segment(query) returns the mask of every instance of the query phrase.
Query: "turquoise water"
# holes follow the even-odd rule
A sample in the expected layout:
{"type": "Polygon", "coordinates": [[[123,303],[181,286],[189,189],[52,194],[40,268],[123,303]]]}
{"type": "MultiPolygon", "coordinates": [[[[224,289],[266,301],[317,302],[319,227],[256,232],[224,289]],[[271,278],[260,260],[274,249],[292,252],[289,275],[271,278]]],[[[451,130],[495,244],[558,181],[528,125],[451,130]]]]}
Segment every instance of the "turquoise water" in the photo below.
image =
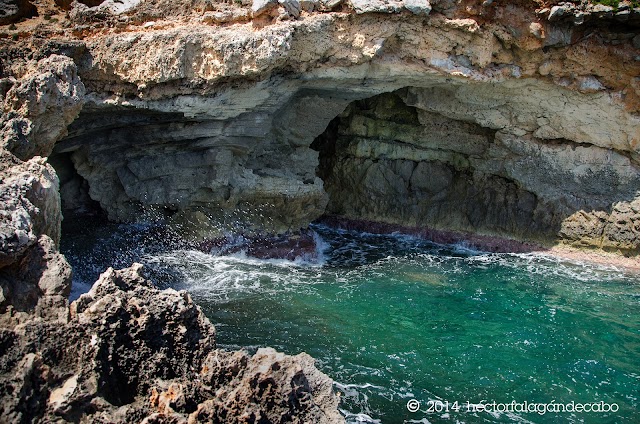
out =
{"type": "Polygon", "coordinates": [[[316,358],[318,367],[334,379],[342,400],[340,406],[349,422],[490,423],[635,423],[640,422],[640,276],[609,268],[565,262],[533,254],[490,254],[472,251],[460,246],[442,246],[400,235],[383,236],[339,231],[319,226],[314,228],[323,247],[320,259],[294,262],[257,260],[241,256],[216,256],[158,245],[146,227],[111,226],[82,235],[68,235],[62,247],[75,269],[74,291],[76,296],[105,264],[127,265],[134,259],[146,264],[159,285],[188,290],[217,328],[219,345],[231,349],[270,346],[290,354],[305,351],[316,358]],[[480,405],[514,402],[565,404],[604,402],[617,409],[617,413],[479,412],[480,405]],[[407,403],[414,399],[420,403],[418,412],[408,412],[407,403]]]}

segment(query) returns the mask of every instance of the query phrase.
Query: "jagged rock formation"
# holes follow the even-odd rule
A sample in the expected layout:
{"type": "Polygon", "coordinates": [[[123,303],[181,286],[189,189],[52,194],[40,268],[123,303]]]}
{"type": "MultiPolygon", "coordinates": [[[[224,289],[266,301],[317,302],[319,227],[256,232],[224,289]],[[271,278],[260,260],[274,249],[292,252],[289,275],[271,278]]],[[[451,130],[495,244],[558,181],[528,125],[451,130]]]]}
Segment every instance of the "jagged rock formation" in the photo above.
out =
{"type": "Polygon", "coordinates": [[[185,423],[190,422],[304,422],[335,423],[344,421],[337,411],[337,399],[332,390],[332,381],[314,367],[314,360],[304,353],[293,357],[278,353],[272,349],[260,349],[253,357],[243,352],[228,352],[215,349],[215,330],[187,293],[156,289],[139,274],[140,266],[135,264],[132,268],[119,271],[107,270],[89,292],[72,303],[66,314],[52,320],[30,321],[12,328],[0,328],[0,341],[3,351],[0,361],[0,419],[4,422],[36,422],[49,421],[122,423],[137,422],[185,423]]]}
{"type": "Polygon", "coordinates": [[[140,275],[140,265],[120,271],[107,270],[90,291],[69,306],[68,299],[71,286],[71,267],[57,249],[60,237],[61,206],[56,173],[46,160],[55,142],[66,134],[67,125],[76,117],[84,101],[84,87],[78,78],[75,65],[69,57],[52,55],[39,61],[19,80],[7,79],[3,100],[0,154],[2,175],[0,183],[0,322],[0,422],[102,422],[106,423],[153,422],[179,423],[194,422],[343,422],[330,379],[315,368],[313,359],[303,353],[293,357],[268,349],[259,349],[253,357],[244,352],[227,352],[216,349],[214,327],[186,293],[172,290],[160,291],[140,275]]]}
{"type": "MultiPolygon", "coordinates": [[[[638,248],[639,85],[638,12],[624,6],[615,14],[602,5],[547,5],[486,3],[410,2],[300,3],[302,16],[291,16],[291,5],[268,2],[252,13],[247,6],[197,2],[171,7],[165,3],[129,2],[114,9],[110,3],[75,5],[70,14],[76,33],[86,37],[85,41],[51,41],[38,51],[66,53],[78,64],[80,77],[88,92],[82,112],[56,147],[51,160],[61,176],[63,207],[77,209],[97,204],[115,221],[163,219],[197,240],[219,238],[232,231],[251,235],[295,233],[326,212],[385,222],[397,222],[525,240],[550,245],[558,242],[616,250],[632,255],[638,248]],[[424,175],[422,185],[434,184],[451,205],[464,197],[469,205],[452,215],[421,188],[398,214],[373,199],[361,199],[359,206],[338,195],[363,186],[343,169],[332,181],[354,181],[339,188],[325,189],[325,182],[315,174],[319,155],[309,146],[351,102],[402,89],[403,104],[417,109],[423,120],[446,121],[455,128],[469,124],[488,135],[474,150],[456,148],[455,131],[440,140],[424,135],[428,122],[408,142],[439,152],[439,156],[395,152],[395,160],[411,161],[424,175]],[[456,183],[440,188],[437,174],[431,182],[428,165],[464,173],[468,188],[456,188],[456,183]],[[183,18],[200,17],[185,26],[183,18]],[[117,28],[104,34],[104,25],[117,28]]],[[[353,137],[368,138],[371,145],[370,159],[376,161],[396,142],[407,143],[401,126],[392,131],[342,134],[340,151],[356,144],[353,137]]],[[[385,170],[389,177],[411,181],[408,171],[385,170]]],[[[75,117],[78,108],[60,104],[60,110],[75,117]]],[[[370,179],[378,193],[386,187],[370,179]]],[[[402,192],[390,191],[383,203],[402,192]]],[[[11,72],[21,73],[17,60],[11,72]]]]}
{"type": "Polygon", "coordinates": [[[298,0],[218,2],[208,0],[54,1],[12,2],[0,33],[2,120],[0,139],[0,298],[2,354],[2,417],[11,420],[51,419],[120,421],[251,420],[331,422],[338,419],[327,379],[316,372],[307,356],[290,358],[265,350],[252,357],[215,351],[212,329],[185,294],[155,291],[132,271],[108,272],[91,293],[67,309],[70,267],[57,251],[62,209],[101,207],[113,221],[162,219],[191,239],[211,241],[233,231],[252,236],[297,233],[322,214],[537,242],[544,247],[559,243],[610,250],[637,258],[640,247],[640,11],[624,1],[618,9],[586,2],[409,0],[395,1],[298,0]]]}
{"type": "MultiPolygon", "coordinates": [[[[374,10],[401,13],[380,15],[354,7],[356,14],[305,12],[299,20],[286,19],[280,13],[261,15],[251,23],[220,27],[206,24],[177,25],[166,17],[162,29],[157,21],[145,30],[89,37],[79,72],[90,94],[81,114],[55,149],[65,159],[71,196],[62,188],[63,198],[92,198],[115,220],[164,219],[198,239],[215,239],[230,231],[273,234],[294,233],[327,211],[348,217],[505,237],[551,245],[559,242],[616,250],[633,255],[638,249],[638,156],[638,51],[634,46],[635,10],[624,27],[608,27],[613,17],[597,13],[589,6],[556,18],[549,10],[522,4],[468,5],[465,10],[448,3],[434,4],[431,14],[407,12],[399,1],[374,10]],[[364,134],[353,128],[339,137],[342,164],[328,190],[315,172],[319,154],[309,146],[350,103],[401,89],[402,106],[415,108],[419,116],[413,128],[388,126],[384,117],[372,116],[364,134]],[[368,163],[348,165],[346,157],[365,158],[378,162],[364,186],[361,174],[368,163]],[[412,193],[385,183],[390,177],[409,190],[413,169],[419,169],[412,193]],[[467,205],[452,215],[442,203],[467,205]],[[573,13],[583,13],[584,23],[564,19],[573,13]],[[484,134],[482,140],[469,141],[465,131],[484,134]],[[450,126],[450,131],[429,134],[429,127],[450,126]],[[349,196],[362,191],[359,201],[349,196]],[[397,161],[386,166],[379,159],[397,161]],[[411,198],[395,203],[395,196],[411,198]],[[456,175],[442,179],[442,172],[456,175]]],[[[139,11],[127,15],[139,20],[139,11]]]]}

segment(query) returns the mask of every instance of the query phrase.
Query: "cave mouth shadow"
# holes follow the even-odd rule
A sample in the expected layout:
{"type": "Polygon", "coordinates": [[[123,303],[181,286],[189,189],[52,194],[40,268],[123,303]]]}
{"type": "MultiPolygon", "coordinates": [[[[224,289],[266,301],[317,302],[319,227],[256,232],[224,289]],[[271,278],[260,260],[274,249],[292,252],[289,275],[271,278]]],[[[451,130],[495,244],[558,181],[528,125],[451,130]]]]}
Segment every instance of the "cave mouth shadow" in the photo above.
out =
{"type": "MultiPolygon", "coordinates": [[[[68,136],[58,142],[50,159],[59,176],[65,229],[75,225],[84,231],[92,231],[82,220],[88,215],[104,221],[125,222],[130,218],[139,219],[174,220],[185,205],[167,195],[178,190],[188,191],[186,197],[197,205],[206,203],[205,218],[212,221],[221,217],[213,209],[231,209],[236,230],[241,234],[244,219],[236,214],[252,208],[250,201],[228,202],[242,171],[248,171],[256,181],[268,181],[279,170],[305,190],[316,185],[312,205],[302,196],[292,208],[286,194],[247,215],[265,214],[263,224],[291,213],[303,212],[292,227],[300,228],[317,218],[330,225],[372,232],[400,232],[420,236],[439,243],[464,243],[483,250],[516,252],[543,251],[561,242],[586,247],[598,247],[594,227],[593,219],[607,220],[613,216],[615,203],[634,201],[631,188],[640,186],[638,175],[625,186],[603,167],[587,170],[578,182],[567,164],[565,169],[553,169],[549,158],[562,154],[581,159],[577,152],[587,150],[605,165],[605,155],[624,155],[572,140],[535,138],[531,131],[518,135],[478,124],[480,120],[460,107],[445,111],[437,102],[452,98],[455,90],[442,81],[426,88],[406,87],[393,91],[371,88],[372,97],[360,91],[338,94],[324,90],[301,89],[270,118],[271,132],[254,133],[250,124],[265,116],[242,115],[229,122],[223,119],[186,117],[184,113],[134,110],[121,107],[101,109],[85,108],[70,127],[68,136]],[[225,189],[208,185],[223,174],[230,179],[225,189]],[[415,91],[423,90],[431,103],[423,101],[415,91]],[[156,181],[174,187],[155,189],[156,181]],[[527,145],[543,153],[533,155],[527,145]],[[307,122],[311,116],[319,116],[317,122],[307,122]],[[321,196],[328,204],[319,207],[321,196]],[[316,102],[306,110],[303,105],[316,102]]],[[[464,100],[454,99],[461,106],[464,100]]],[[[242,186],[249,191],[256,187],[242,186]]]]}
{"type": "MultiPolygon", "coordinates": [[[[325,214],[317,222],[340,228],[377,233],[404,233],[445,244],[462,243],[476,249],[494,252],[543,252],[563,241],[573,242],[576,234],[565,234],[566,220],[586,209],[595,214],[612,214],[614,201],[602,202],[589,208],[588,199],[576,199],[573,193],[554,199],[549,199],[527,188],[526,183],[505,172],[505,162],[531,159],[495,155],[500,151],[497,131],[481,126],[471,120],[463,121],[408,105],[404,101],[408,97],[407,88],[352,102],[345,111],[330,122],[325,131],[312,142],[311,148],[319,152],[318,174],[330,199],[325,214]]],[[[549,176],[542,166],[532,186],[544,186],[549,176]]],[[[544,140],[545,146],[562,145],[562,140],[544,140]]],[[[576,143],[564,140],[570,146],[576,143]]],[[[590,247],[588,241],[582,247],[590,247]]]]}

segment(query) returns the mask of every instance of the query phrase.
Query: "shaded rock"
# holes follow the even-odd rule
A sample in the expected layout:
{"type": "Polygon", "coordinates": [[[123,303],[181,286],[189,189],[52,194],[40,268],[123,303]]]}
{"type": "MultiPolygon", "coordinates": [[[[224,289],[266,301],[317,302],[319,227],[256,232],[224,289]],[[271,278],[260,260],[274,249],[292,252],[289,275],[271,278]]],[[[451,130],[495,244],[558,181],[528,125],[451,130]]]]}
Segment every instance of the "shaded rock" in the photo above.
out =
{"type": "Polygon", "coordinates": [[[602,4],[596,4],[591,7],[591,13],[595,16],[599,18],[609,18],[613,17],[614,13],[614,8],[611,6],[606,5],[602,4]]]}
{"type": "Polygon", "coordinates": [[[278,0],[278,3],[283,6],[285,10],[290,16],[295,17],[297,18],[300,14],[301,9],[301,5],[299,1],[297,0],[278,0]]]}
{"type": "Polygon", "coordinates": [[[320,10],[328,11],[332,10],[338,6],[343,3],[343,0],[320,0],[320,10]]]}
{"type": "Polygon", "coordinates": [[[2,172],[0,183],[0,269],[18,260],[25,251],[36,242],[41,235],[48,235],[57,247],[60,239],[60,225],[61,219],[57,177],[52,167],[43,159],[39,157],[31,159],[27,162],[22,162],[9,153],[0,148],[0,168],[2,172]]]}
{"type": "Polygon", "coordinates": [[[6,321],[5,326],[35,317],[66,322],[68,311],[68,298],[71,287],[71,268],[63,255],[58,252],[54,243],[48,236],[42,235],[38,241],[26,251],[19,261],[0,269],[0,287],[2,291],[2,298],[0,302],[0,319],[6,321]]]}
{"type": "Polygon", "coordinates": [[[312,231],[306,230],[299,233],[279,236],[255,237],[246,237],[238,236],[230,238],[223,237],[216,239],[209,239],[197,244],[198,248],[205,252],[217,255],[225,255],[243,252],[249,256],[264,259],[284,259],[293,261],[298,259],[311,260],[317,259],[318,255],[318,247],[312,231]]]}
{"type": "MultiPolygon", "coordinates": [[[[640,220],[632,206],[638,202],[636,191],[640,183],[640,175],[635,169],[630,158],[596,146],[573,145],[567,141],[559,141],[568,128],[557,125],[557,114],[547,114],[529,91],[527,100],[522,102],[518,111],[499,112],[503,106],[494,103],[485,113],[479,86],[475,86],[474,94],[468,96],[454,89],[402,90],[353,103],[313,145],[320,151],[320,172],[330,199],[326,212],[341,218],[378,222],[443,231],[454,231],[522,240],[551,245],[559,240],[571,244],[609,249],[616,248],[634,255],[638,247],[640,220]],[[527,125],[526,118],[517,118],[529,100],[539,118],[527,125]],[[518,120],[518,128],[505,129],[518,120]],[[581,196],[566,196],[583,191],[581,196]],[[493,133],[490,128],[503,129],[493,133]]],[[[584,85],[583,90],[601,91],[597,80],[586,77],[576,82],[584,85]]],[[[572,113],[572,119],[580,120],[592,113],[586,108],[580,113],[572,113]]],[[[496,95],[494,85],[486,95],[496,95]]]]}
{"type": "Polygon", "coordinates": [[[16,22],[23,18],[27,18],[33,16],[37,13],[36,7],[28,0],[0,0],[0,25],[4,25],[16,22]]]}
{"type": "Polygon", "coordinates": [[[305,11],[309,13],[316,11],[323,11],[327,12],[332,10],[341,4],[342,4],[343,0],[300,0],[300,8],[305,11]]]}

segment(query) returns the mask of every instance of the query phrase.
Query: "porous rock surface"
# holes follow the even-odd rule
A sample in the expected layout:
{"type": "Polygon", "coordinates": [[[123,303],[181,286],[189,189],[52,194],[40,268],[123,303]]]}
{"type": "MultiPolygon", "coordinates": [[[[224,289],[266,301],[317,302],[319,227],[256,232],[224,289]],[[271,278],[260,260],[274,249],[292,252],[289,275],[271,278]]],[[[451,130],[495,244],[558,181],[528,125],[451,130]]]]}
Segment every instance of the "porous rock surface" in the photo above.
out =
{"type": "Polygon", "coordinates": [[[45,158],[51,154],[55,142],[65,135],[67,126],[76,118],[83,104],[84,88],[77,75],[76,66],[69,57],[53,55],[33,64],[33,69],[29,69],[21,79],[6,78],[4,95],[2,99],[2,119],[0,131],[0,196],[3,200],[0,204],[0,269],[15,262],[44,234],[54,242],[54,251],[59,242],[61,215],[57,174],[45,158]]]}
{"type": "Polygon", "coordinates": [[[20,78],[8,77],[2,81],[3,93],[0,156],[0,393],[0,422],[171,423],[204,422],[343,422],[330,379],[315,368],[313,359],[304,353],[289,357],[266,347],[253,354],[216,350],[214,327],[186,293],[172,290],[160,291],[141,276],[139,264],[121,271],[107,270],[87,293],[70,305],[71,267],[58,250],[62,215],[58,176],[47,160],[56,142],[65,136],[68,124],[76,118],[85,100],[85,87],[78,77],[73,60],[67,56],[52,54],[27,64],[20,78]]]}
{"type": "Polygon", "coordinates": [[[67,308],[70,268],[58,249],[62,211],[98,206],[114,221],[163,220],[191,239],[212,240],[236,232],[251,236],[297,234],[322,215],[530,241],[543,246],[563,244],[608,250],[637,258],[640,248],[640,11],[623,1],[618,9],[586,2],[475,0],[303,0],[215,2],[210,0],[38,1],[6,3],[0,26],[0,84],[2,115],[0,130],[0,375],[1,419],[5,421],[144,422],[340,422],[330,381],[315,369],[309,356],[288,357],[266,349],[252,355],[215,350],[213,328],[186,294],[153,289],[134,269],[106,272],[91,291],[67,308]]]}
{"type": "Polygon", "coordinates": [[[214,328],[187,293],[170,290],[159,291],[140,275],[140,264],[117,272],[111,268],[102,274],[91,290],[72,303],[66,314],[50,320],[34,320],[9,328],[0,328],[0,344],[3,348],[0,364],[0,420],[4,422],[45,422],[60,421],[93,423],[282,422],[301,422],[335,423],[344,421],[337,411],[337,399],[332,390],[332,381],[314,367],[314,360],[307,355],[288,356],[267,348],[260,349],[253,355],[216,349],[214,328]]]}
{"type": "Polygon", "coordinates": [[[634,42],[640,22],[633,7],[624,25],[588,3],[565,10],[562,20],[544,4],[517,3],[387,2],[343,3],[335,8],[308,8],[292,18],[286,5],[272,2],[268,13],[248,12],[249,5],[193,4],[203,18],[184,22],[186,11],[140,3],[128,11],[108,14],[106,21],[124,30],[102,30],[99,22],[83,26],[83,53],[77,53],[78,72],[87,92],[82,112],[55,147],[52,160],[61,176],[63,207],[79,207],[72,199],[92,199],[115,221],[165,220],[188,237],[203,240],[220,238],[233,231],[251,235],[296,233],[323,214],[473,233],[539,243],[544,246],[562,243],[636,255],[640,246],[638,192],[640,185],[639,52],[634,42]],[[340,133],[334,172],[317,172],[321,153],[310,146],[354,102],[392,92],[402,100],[393,107],[414,109],[417,118],[405,127],[376,114],[354,120],[351,128],[340,133]],[[220,14],[240,15],[245,17],[223,22],[220,14]],[[456,174],[442,180],[442,172],[456,174]]]}

